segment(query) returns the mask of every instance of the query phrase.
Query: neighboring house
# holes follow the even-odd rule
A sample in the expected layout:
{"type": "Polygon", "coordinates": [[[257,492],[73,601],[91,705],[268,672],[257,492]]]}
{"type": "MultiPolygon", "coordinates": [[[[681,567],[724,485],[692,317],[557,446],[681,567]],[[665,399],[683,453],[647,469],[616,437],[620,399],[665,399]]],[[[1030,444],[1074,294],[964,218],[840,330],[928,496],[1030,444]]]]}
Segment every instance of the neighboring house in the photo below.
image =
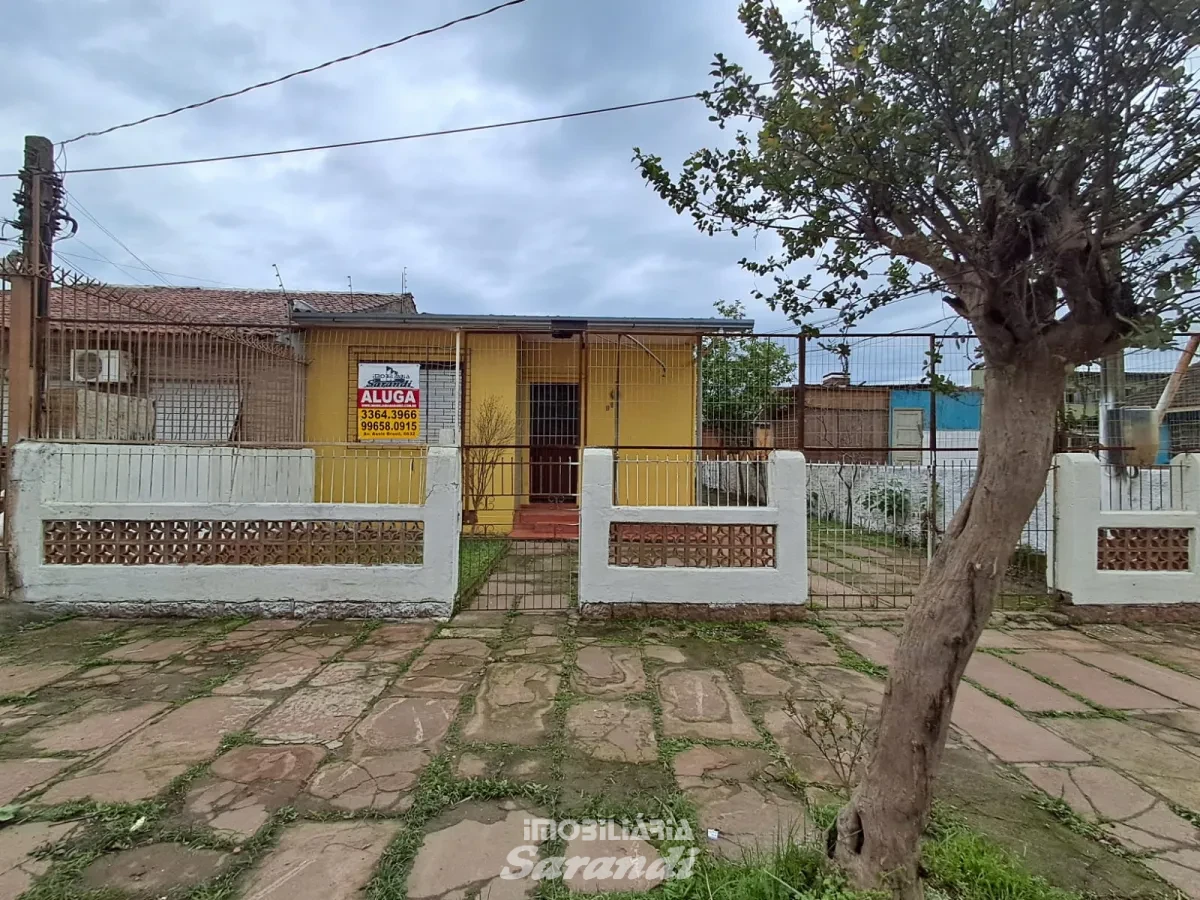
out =
{"type": "Polygon", "coordinates": [[[810,462],[836,462],[883,463],[887,461],[889,438],[889,392],[886,387],[844,384],[840,378],[832,377],[818,385],[792,385],[780,389],[789,399],[773,417],[776,447],[803,450],[810,462]],[[803,403],[803,435],[800,428],[800,407],[803,403]]]}
{"type": "MultiPolygon", "coordinates": [[[[271,443],[301,440],[302,398],[295,390],[302,361],[290,332],[292,308],[334,312],[377,307],[415,313],[412,295],[305,292],[285,294],[275,290],[108,286],[83,288],[57,286],[51,289],[44,347],[45,401],[40,432],[44,437],[77,440],[142,440],[207,443],[230,442],[271,443]]],[[[8,293],[0,290],[0,317],[5,337],[0,342],[0,363],[7,374],[8,293]]],[[[3,441],[7,442],[7,379],[1,387],[3,441]]]]}
{"type": "Polygon", "coordinates": [[[932,413],[936,410],[936,445],[938,460],[975,459],[978,442],[982,392],[974,388],[960,388],[952,393],[938,394],[934,405],[929,388],[915,385],[853,385],[831,375],[823,384],[780,388],[789,399],[772,420],[777,447],[803,449],[811,462],[837,462],[909,464],[928,464],[932,459],[930,435],[934,423],[932,413]],[[804,430],[800,436],[799,405],[803,396],[804,430]]]}
{"type": "MultiPolygon", "coordinates": [[[[1173,397],[1163,416],[1160,428],[1160,450],[1157,462],[1165,465],[1175,454],[1200,451],[1200,362],[1189,367],[1181,379],[1173,397]]],[[[1126,407],[1155,407],[1165,389],[1171,373],[1126,373],[1126,407]],[[1148,376],[1131,384],[1130,379],[1133,374],[1148,376]]]]}
{"type": "MultiPolygon", "coordinates": [[[[1076,370],[1067,375],[1063,407],[1066,445],[1071,447],[1089,448],[1099,443],[1099,417],[1101,398],[1101,382],[1098,368],[1076,370]]],[[[1184,390],[1192,376],[1190,372],[1161,424],[1160,449],[1156,463],[1166,464],[1173,454],[1200,448],[1200,375],[1184,390]]],[[[1155,407],[1167,382],[1171,371],[1126,371],[1125,376],[1125,407],[1155,407]]],[[[972,370],[972,384],[982,389],[984,373],[982,367],[972,370]]]]}
{"type": "Polygon", "coordinates": [[[933,393],[926,387],[893,386],[889,390],[889,414],[891,446],[890,462],[894,464],[929,463],[932,458],[931,434],[936,436],[937,460],[944,461],[961,459],[974,461],[977,457],[982,405],[982,391],[972,388],[960,388],[951,393],[933,393]]]}

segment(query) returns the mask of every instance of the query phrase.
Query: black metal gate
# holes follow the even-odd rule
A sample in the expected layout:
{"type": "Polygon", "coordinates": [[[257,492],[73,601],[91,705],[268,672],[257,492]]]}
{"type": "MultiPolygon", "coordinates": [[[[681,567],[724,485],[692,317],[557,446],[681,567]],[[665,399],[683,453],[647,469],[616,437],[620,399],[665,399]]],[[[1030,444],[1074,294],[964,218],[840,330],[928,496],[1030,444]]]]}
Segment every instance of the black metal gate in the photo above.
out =
{"type": "Polygon", "coordinates": [[[578,501],[579,467],[578,448],[538,443],[523,445],[476,445],[463,447],[464,516],[460,548],[460,573],[457,610],[565,611],[577,604],[579,516],[578,501]]]}

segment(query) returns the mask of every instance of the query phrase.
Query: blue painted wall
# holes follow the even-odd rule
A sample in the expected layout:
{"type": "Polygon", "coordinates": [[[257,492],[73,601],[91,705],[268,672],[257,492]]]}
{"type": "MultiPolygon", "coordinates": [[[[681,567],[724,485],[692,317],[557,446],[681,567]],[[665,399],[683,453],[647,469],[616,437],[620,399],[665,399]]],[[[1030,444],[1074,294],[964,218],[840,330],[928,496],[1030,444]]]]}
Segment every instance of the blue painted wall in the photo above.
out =
{"type": "MultiPolygon", "coordinates": [[[[973,390],[964,390],[952,395],[936,394],[937,410],[937,431],[978,431],[980,426],[983,391],[973,390]]],[[[924,427],[927,432],[930,422],[930,403],[931,395],[928,390],[912,389],[893,389],[890,394],[890,410],[903,409],[922,409],[924,416],[924,427]]],[[[1173,450],[1170,446],[1170,430],[1165,422],[1161,427],[1160,438],[1160,450],[1156,463],[1161,464],[1169,463],[1173,450]]]]}
{"type": "MultiPolygon", "coordinates": [[[[973,431],[980,429],[982,398],[982,391],[970,390],[963,390],[953,394],[936,394],[937,427],[938,431],[960,430],[973,431]]],[[[924,424],[927,431],[930,423],[931,394],[928,390],[912,389],[893,389],[890,394],[890,410],[903,409],[921,409],[924,413],[924,424]]]]}

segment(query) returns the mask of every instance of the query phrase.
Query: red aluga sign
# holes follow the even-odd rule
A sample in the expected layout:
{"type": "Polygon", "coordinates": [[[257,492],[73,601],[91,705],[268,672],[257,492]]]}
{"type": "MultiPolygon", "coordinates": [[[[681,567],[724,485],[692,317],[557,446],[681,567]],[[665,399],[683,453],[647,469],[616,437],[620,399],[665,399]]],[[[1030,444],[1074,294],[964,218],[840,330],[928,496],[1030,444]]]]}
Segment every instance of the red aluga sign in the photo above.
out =
{"type": "Polygon", "coordinates": [[[359,388],[357,402],[358,408],[401,408],[420,409],[420,390],[415,388],[359,388]]]}

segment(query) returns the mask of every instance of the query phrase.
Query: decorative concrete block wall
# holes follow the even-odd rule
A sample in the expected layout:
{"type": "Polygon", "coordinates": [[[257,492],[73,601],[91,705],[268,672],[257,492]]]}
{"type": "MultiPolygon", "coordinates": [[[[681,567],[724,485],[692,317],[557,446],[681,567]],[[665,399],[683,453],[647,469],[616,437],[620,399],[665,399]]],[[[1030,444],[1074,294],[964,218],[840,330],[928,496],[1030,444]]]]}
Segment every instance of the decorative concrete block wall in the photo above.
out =
{"type": "Polygon", "coordinates": [[[246,614],[280,616],[397,618],[450,616],[457,586],[461,499],[459,454],[455,448],[430,447],[423,504],[313,503],[312,453],[264,450],[242,460],[241,474],[211,448],[174,447],[166,462],[158,462],[161,448],[147,447],[143,461],[135,464],[107,448],[90,453],[82,445],[26,442],[15,447],[9,488],[13,495],[12,549],[13,599],[56,610],[115,616],[246,614]],[[173,489],[151,490],[154,473],[177,472],[173,489]],[[146,478],[124,488],[113,477],[115,472],[137,472],[146,478]]]}
{"type": "Polygon", "coordinates": [[[1049,585],[1069,595],[1073,605],[1164,605],[1200,603],[1200,562],[1196,536],[1200,525],[1200,454],[1183,454],[1172,459],[1170,478],[1179,480],[1165,493],[1174,508],[1146,510],[1111,509],[1103,499],[1108,488],[1101,463],[1089,454],[1058,454],[1052,476],[1057,518],[1046,571],[1049,585]]]}
{"type": "Polygon", "coordinates": [[[589,448],[584,451],[582,473],[579,597],[583,615],[621,615],[620,607],[643,606],[652,614],[654,606],[686,606],[736,614],[739,608],[803,607],[808,595],[805,457],[799,452],[773,450],[767,463],[767,503],[763,506],[731,507],[679,506],[619,506],[614,503],[612,450],[589,448]]]}

